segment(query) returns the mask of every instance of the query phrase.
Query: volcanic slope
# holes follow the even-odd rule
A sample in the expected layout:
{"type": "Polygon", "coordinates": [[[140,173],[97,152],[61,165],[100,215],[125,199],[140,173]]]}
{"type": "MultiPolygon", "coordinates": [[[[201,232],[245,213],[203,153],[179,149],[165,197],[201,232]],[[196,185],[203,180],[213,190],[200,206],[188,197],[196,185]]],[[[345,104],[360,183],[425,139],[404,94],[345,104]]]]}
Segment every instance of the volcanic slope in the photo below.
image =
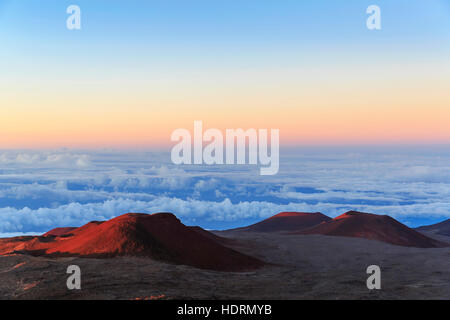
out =
{"type": "Polygon", "coordinates": [[[429,232],[441,235],[450,237],[450,219],[448,219],[444,221],[436,224],[425,226],[420,227],[415,230],[429,232]]]}
{"type": "Polygon", "coordinates": [[[91,222],[79,228],[73,229],[66,233],[59,236],[52,235],[32,237],[21,237],[6,239],[0,239],[0,255],[20,253],[38,256],[61,257],[72,256],[94,258],[110,258],[118,256],[142,256],[173,263],[193,266],[198,268],[222,271],[241,271],[254,269],[262,266],[263,262],[224,246],[214,239],[214,235],[206,236],[207,230],[201,232],[186,226],[171,213],[143,214],[129,213],[105,222],[91,222]]]}
{"type": "Polygon", "coordinates": [[[285,231],[290,232],[301,231],[331,220],[329,217],[318,212],[314,213],[298,212],[283,212],[276,215],[255,224],[246,227],[235,229],[240,230],[258,232],[280,232],[285,231]]]}
{"type": "Polygon", "coordinates": [[[318,234],[334,236],[355,237],[381,241],[400,246],[426,248],[444,247],[448,245],[430,238],[406,226],[389,216],[372,214],[353,211],[349,211],[329,221],[303,231],[300,233],[307,234],[318,234]]]}

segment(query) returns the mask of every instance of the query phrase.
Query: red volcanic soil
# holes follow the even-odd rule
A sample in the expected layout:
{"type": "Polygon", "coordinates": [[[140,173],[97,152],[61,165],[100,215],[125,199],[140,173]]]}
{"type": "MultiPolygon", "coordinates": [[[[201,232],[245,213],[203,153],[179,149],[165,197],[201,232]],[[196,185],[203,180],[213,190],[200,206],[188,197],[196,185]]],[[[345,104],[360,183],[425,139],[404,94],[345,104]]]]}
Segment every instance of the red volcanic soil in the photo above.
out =
{"type": "Polygon", "coordinates": [[[208,231],[199,232],[182,224],[174,215],[169,213],[145,214],[129,213],[105,222],[92,222],[60,236],[52,237],[22,237],[6,239],[0,239],[0,255],[20,253],[42,256],[56,257],[75,256],[91,258],[109,258],[117,256],[143,256],[178,264],[183,264],[205,269],[209,269],[221,271],[240,271],[253,269],[262,266],[263,262],[223,246],[218,242],[205,235],[208,231]]]}
{"type": "Polygon", "coordinates": [[[303,231],[302,234],[318,234],[334,236],[353,237],[363,238],[381,241],[401,246],[427,248],[443,247],[448,245],[432,239],[406,226],[394,219],[386,215],[379,215],[350,211],[327,222],[303,231]]]}
{"type": "Polygon", "coordinates": [[[234,240],[232,239],[221,237],[198,226],[189,226],[188,228],[198,233],[209,239],[224,245],[234,243],[234,240]]]}
{"type": "Polygon", "coordinates": [[[315,226],[327,221],[331,220],[331,218],[318,212],[316,213],[294,212],[283,212],[278,214],[260,222],[243,228],[239,228],[238,230],[252,231],[257,232],[270,232],[291,231],[289,232],[299,231],[315,226]]]}
{"type": "Polygon", "coordinates": [[[75,227],[64,227],[60,228],[56,228],[49,231],[42,235],[45,236],[60,236],[68,234],[72,231],[78,228],[75,227]]]}
{"type": "Polygon", "coordinates": [[[446,236],[450,236],[450,219],[448,219],[444,221],[436,224],[425,226],[421,226],[423,227],[416,228],[416,230],[430,232],[446,236]]]}

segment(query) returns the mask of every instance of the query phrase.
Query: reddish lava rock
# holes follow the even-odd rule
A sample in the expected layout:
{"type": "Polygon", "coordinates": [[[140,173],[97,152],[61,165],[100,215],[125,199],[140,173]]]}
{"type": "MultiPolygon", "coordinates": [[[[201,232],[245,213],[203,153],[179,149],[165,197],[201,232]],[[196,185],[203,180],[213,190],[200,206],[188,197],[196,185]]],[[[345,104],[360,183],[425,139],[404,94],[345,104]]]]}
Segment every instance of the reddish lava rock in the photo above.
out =
{"type": "Polygon", "coordinates": [[[272,232],[291,231],[289,232],[300,231],[312,227],[332,219],[318,212],[316,213],[294,212],[283,212],[278,214],[260,222],[243,228],[239,228],[238,230],[252,231],[257,232],[272,232]]]}
{"type": "Polygon", "coordinates": [[[63,227],[61,228],[56,228],[49,231],[42,235],[45,236],[61,236],[65,235],[70,234],[70,232],[78,228],[74,227],[63,227]]]}
{"type": "Polygon", "coordinates": [[[142,256],[177,264],[183,264],[205,269],[209,269],[221,271],[241,271],[254,269],[262,266],[263,262],[224,246],[206,235],[207,231],[202,229],[204,233],[197,231],[185,226],[172,213],[143,214],[129,213],[105,222],[91,222],[79,228],[74,229],[60,237],[24,237],[5,239],[0,239],[0,255],[18,253],[29,254],[39,256],[59,257],[74,256],[92,258],[109,258],[119,256],[142,256]]]}
{"type": "Polygon", "coordinates": [[[381,241],[396,245],[409,247],[432,248],[449,246],[446,244],[430,238],[406,226],[389,216],[372,214],[353,211],[350,211],[329,221],[301,232],[303,234],[318,234],[334,236],[353,237],[363,238],[381,241]]]}

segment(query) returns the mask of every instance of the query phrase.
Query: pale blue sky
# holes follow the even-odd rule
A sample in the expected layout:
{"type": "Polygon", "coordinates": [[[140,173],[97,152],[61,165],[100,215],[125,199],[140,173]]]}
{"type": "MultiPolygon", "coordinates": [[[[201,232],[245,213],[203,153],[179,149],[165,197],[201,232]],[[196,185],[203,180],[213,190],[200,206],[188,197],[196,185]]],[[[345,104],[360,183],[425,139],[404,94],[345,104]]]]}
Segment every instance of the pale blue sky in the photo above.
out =
{"type": "Polygon", "coordinates": [[[231,63],[274,63],[278,59],[287,64],[298,65],[304,57],[315,57],[321,51],[334,51],[338,56],[347,55],[348,62],[359,58],[363,52],[366,60],[370,54],[389,56],[389,52],[413,52],[418,55],[448,55],[450,39],[450,6],[448,0],[400,0],[378,1],[373,0],[321,1],[276,0],[222,1],[184,1],[150,1],[50,0],[34,1],[30,0],[14,1],[0,0],[0,39],[3,47],[0,53],[3,63],[13,64],[25,58],[44,64],[49,69],[62,67],[68,57],[86,60],[86,68],[96,63],[107,67],[107,62],[127,64],[140,64],[149,69],[157,64],[182,65],[190,63],[205,67],[221,58],[231,63]],[[365,28],[366,9],[371,3],[381,6],[383,32],[370,32],[365,28]],[[82,12],[82,32],[70,32],[64,27],[67,16],[65,10],[71,4],[80,5],[82,12]]]}

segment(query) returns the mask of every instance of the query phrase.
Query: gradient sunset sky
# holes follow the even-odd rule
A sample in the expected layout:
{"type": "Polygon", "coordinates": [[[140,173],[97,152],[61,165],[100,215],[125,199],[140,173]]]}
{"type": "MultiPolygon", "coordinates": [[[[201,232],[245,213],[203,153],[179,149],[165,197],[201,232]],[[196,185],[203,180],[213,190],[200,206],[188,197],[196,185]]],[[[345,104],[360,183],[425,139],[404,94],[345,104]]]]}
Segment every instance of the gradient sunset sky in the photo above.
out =
{"type": "Polygon", "coordinates": [[[207,0],[121,1],[76,0],[10,1],[0,0],[0,148],[106,147],[169,146],[171,132],[178,128],[192,129],[193,120],[202,120],[206,128],[278,128],[284,145],[333,144],[450,143],[450,0],[374,0],[318,1],[280,0],[216,1],[207,0]],[[72,4],[80,5],[82,12],[82,31],[66,30],[66,8],[72,4]],[[366,8],[373,4],[380,5],[382,14],[382,31],[369,31],[366,27],[366,8]]]}

